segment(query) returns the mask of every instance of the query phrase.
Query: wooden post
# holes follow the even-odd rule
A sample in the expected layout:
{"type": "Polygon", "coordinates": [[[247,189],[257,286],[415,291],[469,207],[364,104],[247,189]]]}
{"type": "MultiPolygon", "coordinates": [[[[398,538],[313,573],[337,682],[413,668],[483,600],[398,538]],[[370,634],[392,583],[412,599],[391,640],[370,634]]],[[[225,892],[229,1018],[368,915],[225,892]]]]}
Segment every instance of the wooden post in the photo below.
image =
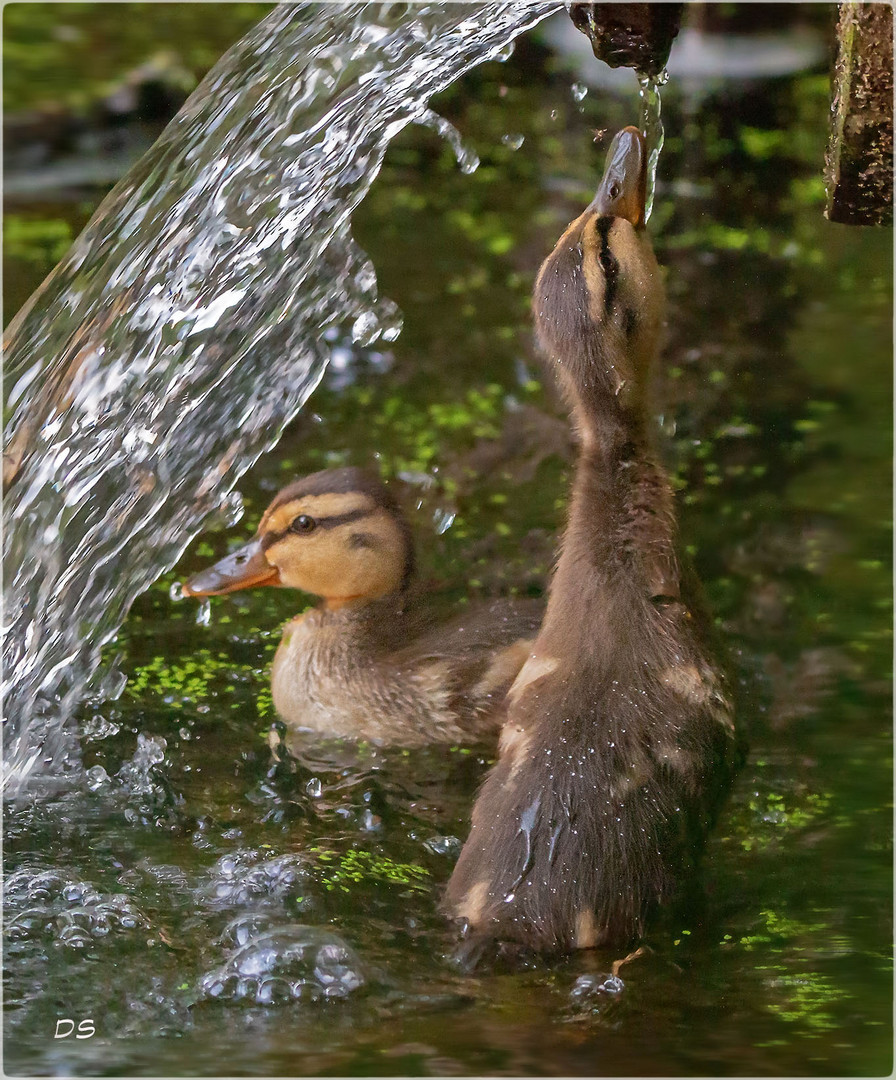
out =
{"type": "Polygon", "coordinates": [[[838,53],[835,66],[831,129],[825,168],[827,195],[826,215],[831,221],[860,225],[891,225],[893,217],[893,7],[888,3],[853,2],[840,3],[838,30],[838,53]]]}
{"type": "Polygon", "coordinates": [[[590,38],[595,56],[612,67],[631,67],[641,74],[655,76],[661,72],[667,62],[672,43],[679,30],[683,3],[571,3],[569,13],[576,27],[590,38]]]}

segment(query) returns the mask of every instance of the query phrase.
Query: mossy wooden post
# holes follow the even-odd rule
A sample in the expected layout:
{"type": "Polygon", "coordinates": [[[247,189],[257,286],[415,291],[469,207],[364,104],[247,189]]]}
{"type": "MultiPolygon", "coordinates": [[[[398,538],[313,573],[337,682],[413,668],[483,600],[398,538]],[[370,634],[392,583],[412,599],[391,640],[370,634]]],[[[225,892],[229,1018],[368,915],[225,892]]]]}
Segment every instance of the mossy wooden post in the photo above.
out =
{"type": "Polygon", "coordinates": [[[844,2],[839,5],[838,52],[835,69],[831,132],[827,152],[825,171],[827,198],[826,216],[832,221],[860,225],[892,224],[893,212],[893,9],[889,3],[844,2]]]}
{"type": "Polygon", "coordinates": [[[641,74],[655,76],[661,72],[667,62],[672,43],[679,30],[683,3],[573,3],[568,10],[575,26],[590,38],[595,56],[612,67],[632,67],[641,74]]]}

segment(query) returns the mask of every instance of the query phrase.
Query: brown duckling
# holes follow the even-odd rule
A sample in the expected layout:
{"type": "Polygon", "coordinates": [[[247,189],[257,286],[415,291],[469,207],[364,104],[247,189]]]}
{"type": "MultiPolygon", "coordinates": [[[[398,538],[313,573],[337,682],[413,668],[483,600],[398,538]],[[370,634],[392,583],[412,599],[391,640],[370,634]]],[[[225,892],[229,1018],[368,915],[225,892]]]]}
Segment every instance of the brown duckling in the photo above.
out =
{"type": "Polygon", "coordinates": [[[287,623],[273,662],[271,681],[274,707],[288,727],[400,746],[474,741],[495,733],[499,724],[497,709],[527,656],[532,642],[518,639],[535,634],[540,620],[540,603],[495,601],[438,628],[427,625],[419,596],[411,590],[414,560],[411,532],[392,494],[378,479],[355,467],[317,472],[282,489],[264,513],[254,539],[185,583],[186,596],[214,596],[254,586],[275,585],[297,589],[323,598],[321,604],[287,623]]]}
{"type": "Polygon", "coordinates": [[[501,939],[552,952],[601,945],[620,945],[640,934],[650,905],[668,897],[685,870],[729,781],[738,751],[725,683],[706,646],[706,622],[686,582],[676,551],[676,525],[669,482],[649,449],[645,395],[649,364],[658,346],[665,302],[661,275],[645,230],[645,147],[637,128],[627,128],[615,138],[596,198],[566,230],[538,272],[533,303],[537,336],[571,412],[580,442],[566,531],[544,619],[530,656],[509,691],[497,763],[487,777],[472,810],[472,827],[447,888],[446,909],[467,923],[474,940],[501,939]]]}

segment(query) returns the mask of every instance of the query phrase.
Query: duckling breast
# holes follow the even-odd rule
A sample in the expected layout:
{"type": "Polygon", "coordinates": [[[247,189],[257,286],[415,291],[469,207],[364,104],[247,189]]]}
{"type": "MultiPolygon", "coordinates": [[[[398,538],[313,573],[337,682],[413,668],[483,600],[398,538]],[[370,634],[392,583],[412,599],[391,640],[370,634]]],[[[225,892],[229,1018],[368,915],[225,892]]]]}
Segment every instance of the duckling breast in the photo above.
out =
{"type": "Polygon", "coordinates": [[[372,650],[353,631],[351,615],[315,610],[287,624],[272,666],[271,682],[273,703],[278,714],[290,728],[308,729],[328,737],[362,739],[387,745],[420,746],[436,742],[466,742],[469,735],[458,714],[455,689],[449,664],[443,661],[424,663],[401,662],[372,650]]]}

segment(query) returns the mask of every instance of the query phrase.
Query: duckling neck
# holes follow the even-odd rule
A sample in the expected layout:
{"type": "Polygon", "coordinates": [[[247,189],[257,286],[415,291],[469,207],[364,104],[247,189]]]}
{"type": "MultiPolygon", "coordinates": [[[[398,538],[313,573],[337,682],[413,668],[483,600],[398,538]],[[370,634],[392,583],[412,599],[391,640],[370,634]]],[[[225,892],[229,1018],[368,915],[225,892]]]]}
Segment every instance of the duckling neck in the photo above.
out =
{"type": "Polygon", "coordinates": [[[679,570],[675,552],[676,534],[671,488],[664,471],[655,460],[647,434],[646,410],[626,408],[615,400],[601,405],[594,399],[574,403],[583,442],[572,485],[568,523],[541,637],[548,651],[568,647],[570,625],[590,624],[585,647],[593,650],[594,637],[615,638],[654,601],[679,598],[679,570]]]}
{"type": "Polygon", "coordinates": [[[353,597],[345,598],[328,598],[316,609],[321,625],[336,628],[345,639],[350,639],[355,647],[359,645],[374,648],[379,646],[394,647],[402,641],[408,630],[409,590],[401,590],[373,600],[353,597]]]}

